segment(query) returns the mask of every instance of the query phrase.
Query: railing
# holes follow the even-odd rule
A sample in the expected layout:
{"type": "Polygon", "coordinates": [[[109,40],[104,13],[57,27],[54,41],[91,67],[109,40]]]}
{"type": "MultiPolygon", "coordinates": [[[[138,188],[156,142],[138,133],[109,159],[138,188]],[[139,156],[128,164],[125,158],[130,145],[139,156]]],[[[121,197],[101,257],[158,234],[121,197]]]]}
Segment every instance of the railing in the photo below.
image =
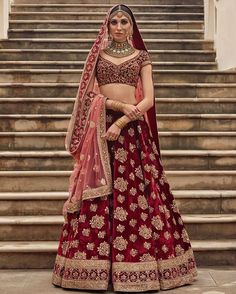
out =
{"type": "Polygon", "coordinates": [[[9,0],[0,0],[0,39],[6,39],[8,36],[9,18],[10,7],[11,1],[9,0]]]}
{"type": "Polygon", "coordinates": [[[214,41],[214,44],[216,52],[216,60],[218,64],[218,69],[236,69],[236,0],[204,0],[205,39],[214,41]]]}

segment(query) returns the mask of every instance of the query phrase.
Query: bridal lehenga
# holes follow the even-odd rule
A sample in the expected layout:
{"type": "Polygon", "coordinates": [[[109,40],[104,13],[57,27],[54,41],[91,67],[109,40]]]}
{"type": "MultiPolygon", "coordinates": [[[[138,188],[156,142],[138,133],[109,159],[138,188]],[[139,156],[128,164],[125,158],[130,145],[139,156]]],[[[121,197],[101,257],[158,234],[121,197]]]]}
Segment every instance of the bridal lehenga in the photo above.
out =
{"type": "MultiPolygon", "coordinates": [[[[113,285],[114,291],[131,292],[139,292],[151,290],[168,289],[191,283],[196,280],[197,270],[193,252],[188,235],[162,165],[154,107],[145,115],[136,120],[129,122],[121,131],[120,135],[116,141],[107,141],[101,136],[123,113],[117,111],[106,109],[105,104],[107,98],[100,94],[94,92],[95,84],[92,92],[87,92],[90,77],[96,69],[99,52],[106,44],[108,13],[86,61],[66,139],[66,147],[75,159],[75,166],[70,178],[69,197],[63,206],[64,223],[62,229],[53,272],[52,284],[65,288],[96,290],[107,290],[109,285],[113,285]]],[[[147,50],[140,36],[134,17],[134,47],[143,50],[147,50]]],[[[136,97],[142,98],[141,91],[137,91],[136,97]]]]}

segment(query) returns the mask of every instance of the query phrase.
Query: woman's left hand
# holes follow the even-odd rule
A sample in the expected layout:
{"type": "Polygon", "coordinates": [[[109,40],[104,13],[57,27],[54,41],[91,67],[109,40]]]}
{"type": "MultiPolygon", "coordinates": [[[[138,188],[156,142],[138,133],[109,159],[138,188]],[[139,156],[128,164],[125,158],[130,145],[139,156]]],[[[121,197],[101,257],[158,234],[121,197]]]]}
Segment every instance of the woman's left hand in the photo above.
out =
{"type": "Polygon", "coordinates": [[[105,138],[110,141],[114,141],[117,140],[120,134],[121,130],[117,125],[113,124],[108,128],[108,129],[104,136],[102,137],[105,138]]]}

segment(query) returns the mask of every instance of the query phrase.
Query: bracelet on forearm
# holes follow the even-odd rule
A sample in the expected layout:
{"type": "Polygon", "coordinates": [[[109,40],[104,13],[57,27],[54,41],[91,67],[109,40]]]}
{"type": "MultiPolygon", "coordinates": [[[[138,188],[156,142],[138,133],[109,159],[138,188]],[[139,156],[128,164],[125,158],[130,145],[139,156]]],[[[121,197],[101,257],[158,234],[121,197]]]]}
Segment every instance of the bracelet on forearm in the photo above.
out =
{"type": "Polygon", "coordinates": [[[123,105],[123,103],[118,101],[111,100],[111,106],[113,110],[118,111],[122,111],[123,105]]]}
{"type": "Polygon", "coordinates": [[[121,118],[120,118],[113,123],[116,125],[121,129],[125,128],[124,127],[127,123],[122,116],[121,118]]]}

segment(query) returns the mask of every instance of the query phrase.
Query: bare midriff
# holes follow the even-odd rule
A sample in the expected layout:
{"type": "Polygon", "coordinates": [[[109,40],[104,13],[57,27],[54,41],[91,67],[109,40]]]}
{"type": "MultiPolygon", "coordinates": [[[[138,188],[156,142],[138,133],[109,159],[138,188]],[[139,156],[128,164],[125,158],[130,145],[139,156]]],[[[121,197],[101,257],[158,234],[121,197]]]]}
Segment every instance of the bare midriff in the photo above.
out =
{"type": "Polygon", "coordinates": [[[137,103],[136,99],[135,98],[135,87],[128,85],[124,84],[113,83],[109,84],[108,84],[100,86],[100,92],[105,96],[113,100],[114,100],[125,103],[130,104],[136,105],[137,103]]]}

